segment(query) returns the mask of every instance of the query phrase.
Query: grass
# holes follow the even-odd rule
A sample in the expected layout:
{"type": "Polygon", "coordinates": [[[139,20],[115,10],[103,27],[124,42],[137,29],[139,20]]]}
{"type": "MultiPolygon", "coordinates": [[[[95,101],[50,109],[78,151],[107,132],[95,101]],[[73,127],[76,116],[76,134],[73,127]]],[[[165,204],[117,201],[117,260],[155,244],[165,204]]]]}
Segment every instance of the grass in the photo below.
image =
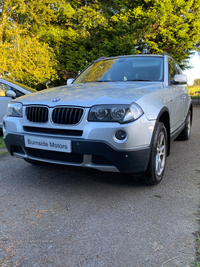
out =
{"type": "Polygon", "coordinates": [[[0,148],[5,148],[6,147],[2,136],[0,136],[0,148]]]}
{"type": "MultiPolygon", "coordinates": [[[[4,141],[2,136],[0,134],[0,148],[6,148],[4,141]]],[[[6,151],[2,152],[1,151],[0,155],[2,155],[8,152],[6,151]]]]}
{"type": "Polygon", "coordinates": [[[200,101],[200,93],[199,95],[193,96],[191,94],[191,98],[194,99],[199,99],[200,101]]]}
{"type": "Polygon", "coordinates": [[[199,99],[200,101],[200,86],[191,86],[187,87],[189,88],[189,94],[190,94],[192,99],[199,99]]]}
{"type": "Polygon", "coordinates": [[[196,92],[196,93],[199,92],[200,92],[200,86],[188,86],[189,91],[192,95],[193,94],[196,92]]]}
{"type": "MultiPolygon", "coordinates": [[[[199,231],[196,232],[196,258],[197,260],[193,263],[193,267],[200,267],[200,229],[199,227],[199,231]]],[[[198,221],[200,225],[200,208],[199,210],[198,221]]]]}
{"type": "Polygon", "coordinates": [[[200,86],[188,86],[188,89],[190,94],[195,96],[196,95],[200,94],[200,86]]]}
{"type": "Polygon", "coordinates": [[[200,234],[200,230],[198,233],[197,231],[197,236],[196,240],[197,244],[196,246],[197,252],[196,251],[197,256],[197,260],[194,262],[193,267],[200,267],[200,237],[198,237],[200,234]]]}

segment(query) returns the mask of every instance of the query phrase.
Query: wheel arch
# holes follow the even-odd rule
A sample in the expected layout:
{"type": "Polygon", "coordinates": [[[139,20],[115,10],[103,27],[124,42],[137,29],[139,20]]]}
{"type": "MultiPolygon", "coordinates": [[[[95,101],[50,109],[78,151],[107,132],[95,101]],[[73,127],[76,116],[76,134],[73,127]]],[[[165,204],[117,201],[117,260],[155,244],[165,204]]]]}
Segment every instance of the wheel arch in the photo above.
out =
{"type": "Polygon", "coordinates": [[[160,112],[157,119],[157,122],[162,122],[165,126],[167,133],[167,156],[169,156],[170,152],[170,118],[169,111],[167,107],[164,107],[160,112]]]}
{"type": "Polygon", "coordinates": [[[191,102],[191,104],[189,110],[191,113],[191,124],[192,126],[193,116],[193,106],[191,102]]]}

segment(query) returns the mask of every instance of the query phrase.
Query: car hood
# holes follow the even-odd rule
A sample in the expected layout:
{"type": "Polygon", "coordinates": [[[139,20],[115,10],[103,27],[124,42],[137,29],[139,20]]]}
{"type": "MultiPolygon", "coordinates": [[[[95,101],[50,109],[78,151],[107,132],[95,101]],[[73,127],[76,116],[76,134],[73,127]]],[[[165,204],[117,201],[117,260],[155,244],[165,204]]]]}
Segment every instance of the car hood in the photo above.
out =
{"type": "Polygon", "coordinates": [[[16,100],[21,102],[25,105],[34,104],[44,104],[49,106],[62,105],[68,105],[90,107],[94,105],[103,104],[127,104],[133,102],[135,102],[142,97],[163,88],[162,82],[157,83],[151,82],[101,82],[103,83],[96,82],[91,83],[86,83],[74,84],[66,86],[57,87],[34,93],[19,98],[16,100]]]}

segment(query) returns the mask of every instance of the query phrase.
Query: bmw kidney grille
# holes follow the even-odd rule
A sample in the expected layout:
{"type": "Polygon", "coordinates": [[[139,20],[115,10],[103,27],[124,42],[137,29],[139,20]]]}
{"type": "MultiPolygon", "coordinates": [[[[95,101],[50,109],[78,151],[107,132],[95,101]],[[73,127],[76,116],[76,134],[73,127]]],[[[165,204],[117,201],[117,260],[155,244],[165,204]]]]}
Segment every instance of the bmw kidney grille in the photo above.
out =
{"type": "MultiPolygon", "coordinates": [[[[57,107],[53,109],[52,114],[52,122],[55,124],[69,125],[78,124],[80,121],[83,115],[83,110],[82,108],[70,107],[57,107]]],[[[28,121],[38,123],[45,123],[48,121],[49,115],[49,108],[44,106],[28,106],[30,107],[26,107],[26,116],[28,121]]]]}

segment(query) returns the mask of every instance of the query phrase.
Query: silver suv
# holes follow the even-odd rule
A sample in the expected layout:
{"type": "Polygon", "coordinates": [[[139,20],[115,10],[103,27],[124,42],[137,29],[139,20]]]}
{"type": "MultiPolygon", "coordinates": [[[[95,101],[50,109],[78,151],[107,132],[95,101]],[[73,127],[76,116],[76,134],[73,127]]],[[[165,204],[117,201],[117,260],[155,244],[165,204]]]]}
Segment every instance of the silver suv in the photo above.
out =
{"type": "Polygon", "coordinates": [[[13,101],[9,104],[7,114],[4,118],[3,127],[4,140],[11,155],[21,158],[30,163],[35,164],[44,162],[94,168],[103,171],[120,172],[140,176],[143,181],[148,184],[158,184],[163,177],[166,163],[166,158],[170,153],[170,142],[176,138],[187,140],[190,135],[192,116],[192,106],[191,99],[188,93],[187,79],[178,65],[170,55],[164,53],[163,55],[136,55],[100,58],[91,64],[77,77],[68,81],[68,85],[50,89],[25,96],[13,101]]]}

